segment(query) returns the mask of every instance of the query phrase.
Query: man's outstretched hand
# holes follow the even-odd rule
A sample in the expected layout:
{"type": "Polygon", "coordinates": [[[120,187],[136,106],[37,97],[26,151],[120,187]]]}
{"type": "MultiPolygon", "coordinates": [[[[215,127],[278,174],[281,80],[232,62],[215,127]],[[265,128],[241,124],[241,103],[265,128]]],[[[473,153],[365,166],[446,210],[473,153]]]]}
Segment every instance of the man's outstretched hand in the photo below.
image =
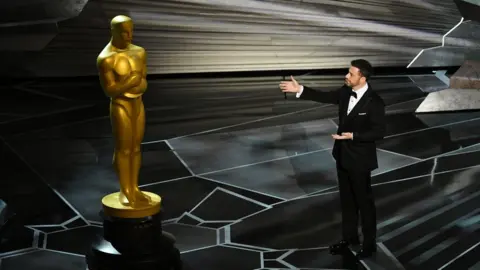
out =
{"type": "Polygon", "coordinates": [[[349,140],[353,139],[353,133],[347,132],[345,132],[340,135],[336,134],[332,134],[332,138],[334,138],[336,140],[349,140]]]}
{"type": "Polygon", "coordinates": [[[300,86],[298,82],[291,76],[291,81],[281,81],[281,84],[280,82],[279,86],[282,91],[283,92],[298,93],[300,90],[300,86]]]}

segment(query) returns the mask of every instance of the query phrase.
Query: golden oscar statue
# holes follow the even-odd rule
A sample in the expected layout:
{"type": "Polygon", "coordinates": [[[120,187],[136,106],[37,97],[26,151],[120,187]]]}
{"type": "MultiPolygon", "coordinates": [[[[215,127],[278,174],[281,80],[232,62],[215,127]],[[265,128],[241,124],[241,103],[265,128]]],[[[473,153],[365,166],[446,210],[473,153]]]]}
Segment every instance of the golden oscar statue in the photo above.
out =
{"type": "Polygon", "coordinates": [[[105,213],[123,217],[141,217],[154,214],[160,210],[160,197],[155,194],[140,191],[138,187],[139,172],[141,165],[141,143],[143,139],[145,127],[145,112],[142,97],[147,88],[146,73],[146,53],[143,48],[132,44],[133,22],[129,17],[120,15],[114,18],[111,23],[112,39],[98,56],[97,65],[101,85],[106,95],[110,97],[110,115],[115,145],[113,163],[119,179],[120,187],[120,192],[108,195],[102,200],[105,213]]]}
{"type": "Polygon", "coordinates": [[[89,270],[156,269],[181,269],[180,253],[174,246],[174,237],[162,231],[160,213],[161,198],[156,194],[149,192],[141,191],[138,186],[138,181],[141,164],[141,143],[143,139],[145,128],[145,112],[142,97],[147,88],[146,76],[147,72],[145,48],[132,44],[133,28],[133,20],[125,15],[120,15],[113,18],[111,22],[111,40],[99,54],[97,60],[97,66],[101,88],[110,99],[110,116],[115,146],[113,158],[113,163],[120,185],[120,191],[107,195],[102,199],[103,211],[103,225],[104,235],[94,242],[90,251],[87,255],[87,262],[89,270]]]}

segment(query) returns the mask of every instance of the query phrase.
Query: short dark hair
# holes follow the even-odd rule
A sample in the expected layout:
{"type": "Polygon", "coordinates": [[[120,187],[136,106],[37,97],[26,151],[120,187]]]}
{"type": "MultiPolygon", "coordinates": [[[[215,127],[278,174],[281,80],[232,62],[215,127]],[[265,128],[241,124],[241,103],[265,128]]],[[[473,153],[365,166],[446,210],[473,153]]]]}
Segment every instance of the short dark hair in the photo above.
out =
{"type": "Polygon", "coordinates": [[[366,60],[362,59],[356,59],[352,61],[351,62],[351,66],[358,68],[362,76],[366,78],[367,81],[373,74],[373,68],[371,64],[366,60]]]}

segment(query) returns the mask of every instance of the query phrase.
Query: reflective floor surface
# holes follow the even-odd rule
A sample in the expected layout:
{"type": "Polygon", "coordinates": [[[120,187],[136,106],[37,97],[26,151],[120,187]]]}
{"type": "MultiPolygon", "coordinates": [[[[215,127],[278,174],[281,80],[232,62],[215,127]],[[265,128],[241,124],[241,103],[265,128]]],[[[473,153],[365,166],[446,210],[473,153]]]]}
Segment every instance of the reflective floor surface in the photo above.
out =
{"type": "MultiPolygon", "coordinates": [[[[198,270],[305,269],[480,269],[480,181],[480,112],[414,114],[415,110],[429,92],[441,90],[447,87],[433,75],[377,76],[370,82],[387,104],[387,137],[378,143],[379,168],[373,172],[373,188],[376,199],[378,222],[378,253],[370,259],[358,261],[354,258],[355,249],[343,256],[331,256],[326,247],[340,238],[340,214],[335,165],[330,153],[333,142],[330,136],[337,127],[337,110],[335,106],[297,100],[292,96],[285,98],[278,88],[280,77],[150,80],[148,92],[144,96],[147,121],[140,181],[143,189],[161,194],[164,202],[164,229],[175,235],[186,269],[198,270]]],[[[15,223],[0,244],[0,270],[86,270],[85,253],[96,234],[101,234],[100,201],[104,195],[118,190],[118,183],[111,164],[113,144],[108,113],[108,101],[100,89],[96,79],[86,81],[68,80],[54,82],[30,81],[1,85],[0,117],[2,180],[0,184],[0,195],[16,213],[15,223]]],[[[299,82],[316,88],[331,89],[342,84],[342,76],[298,76],[299,82]]]]}

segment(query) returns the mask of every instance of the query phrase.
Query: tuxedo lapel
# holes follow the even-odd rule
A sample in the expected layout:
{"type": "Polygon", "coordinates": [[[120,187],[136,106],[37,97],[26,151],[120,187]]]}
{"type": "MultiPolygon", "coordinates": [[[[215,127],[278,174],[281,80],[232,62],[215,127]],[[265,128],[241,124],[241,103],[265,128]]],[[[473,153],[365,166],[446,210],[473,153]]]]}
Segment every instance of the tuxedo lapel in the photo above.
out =
{"type": "Polygon", "coordinates": [[[342,99],[342,103],[340,105],[340,115],[341,123],[344,123],[347,117],[348,105],[349,105],[350,95],[345,95],[345,98],[342,99]]]}

